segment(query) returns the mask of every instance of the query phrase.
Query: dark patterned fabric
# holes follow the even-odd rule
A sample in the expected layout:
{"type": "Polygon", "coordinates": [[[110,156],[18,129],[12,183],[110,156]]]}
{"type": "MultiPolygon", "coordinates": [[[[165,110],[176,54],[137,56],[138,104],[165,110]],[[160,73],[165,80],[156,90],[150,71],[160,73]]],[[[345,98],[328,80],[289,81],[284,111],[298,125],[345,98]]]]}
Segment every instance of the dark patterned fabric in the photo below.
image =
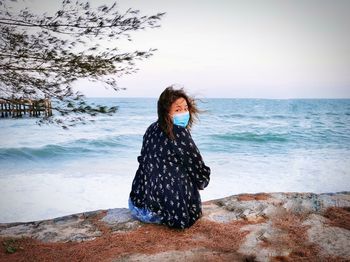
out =
{"type": "Polygon", "coordinates": [[[185,128],[180,126],[174,125],[173,132],[176,140],[169,139],[160,127],[158,121],[150,125],[143,137],[143,143],[140,156],[138,156],[139,166],[132,183],[132,187],[129,198],[132,205],[143,210],[147,210],[160,218],[160,223],[176,228],[186,228],[191,226],[196,220],[202,216],[202,209],[199,189],[204,189],[209,184],[210,176],[210,168],[206,166],[198,149],[193,140],[189,131],[185,128]]]}

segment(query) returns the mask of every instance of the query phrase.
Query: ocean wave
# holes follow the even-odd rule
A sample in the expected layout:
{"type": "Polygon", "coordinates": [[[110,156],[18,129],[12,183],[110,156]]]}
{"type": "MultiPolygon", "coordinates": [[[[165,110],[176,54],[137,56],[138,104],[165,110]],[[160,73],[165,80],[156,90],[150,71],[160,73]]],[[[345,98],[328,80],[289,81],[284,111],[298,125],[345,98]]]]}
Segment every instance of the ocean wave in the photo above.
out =
{"type": "Polygon", "coordinates": [[[86,148],[67,146],[57,145],[53,145],[49,144],[51,145],[46,145],[41,147],[33,148],[35,147],[30,147],[8,148],[4,148],[0,149],[0,160],[14,159],[18,160],[25,159],[34,160],[40,158],[45,158],[43,159],[51,158],[57,156],[65,156],[75,154],[81,154],[92,151],[86,148]]]}
{"type": "Polygon", "coordinates": [[[297,117],[290,115],[282,115],[278,114],[274,115],[260,115],[242,114],[235,113],[233,114],[224,114],[219,116],[220,118],[224,118],[241,119],[245,118],[250,119],[256,119],[260,120],[267,119],[282,119],[280,120],[289,119],[297,119],[297,117]]]}
{"type": "Polygon", "coordinates": [[[288,139],[289,134],[285,134],[269,133],[261,134],[250,132],[242,132],[238,133],[234,133],[218,134],[212,135],[212,138],[224,141],[236,141],[257,142],[264,143],[269,142],[286,142],[290,139],[288,139]]]}
{"type": "Polygon", "coordinates": [[[222,114],[224,115],[219,115],[219,117],[224,118],[243,118],[247,117],[247,115],[241,114],[222,114]]]}
{"type": "Polygon", "coordinates": [[[32,160],[41,159],[45,159],[57,157],[71,157],[83,155],[106,153],[106,152],[119,149],[124,150],[128,147],[130,147],[130,141],[135,140],[134,135],[117,135],[119,136],[104,137],[93,139],[78,139],[62,143],[56,144],[49,144],[44,146],[38,147],[27,147],[5,148],[0,148],[0,160],[9,159],[27,159],[32,160]]]}

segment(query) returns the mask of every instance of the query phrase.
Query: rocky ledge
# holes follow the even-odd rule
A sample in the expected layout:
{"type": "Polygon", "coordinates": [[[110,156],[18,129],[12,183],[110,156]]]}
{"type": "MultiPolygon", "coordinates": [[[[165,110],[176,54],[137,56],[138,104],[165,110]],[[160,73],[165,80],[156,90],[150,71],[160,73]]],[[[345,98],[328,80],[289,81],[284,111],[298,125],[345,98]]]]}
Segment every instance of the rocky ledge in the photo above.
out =
{"type": "Polygon", "coordinates": [[[190,228],[183,230],[169,228],[163,225],[147,224],[134,220],[127,208],[119,208],[86,212],[41,221],[0,224],[0,235],[2,246],[0,254],[0,261],[194,261],[350,261],[350,192],[326,193],[319,194],[311,193],[272,193],[240,194],[214,200],[203,202],[203,216],[190,228]]]}

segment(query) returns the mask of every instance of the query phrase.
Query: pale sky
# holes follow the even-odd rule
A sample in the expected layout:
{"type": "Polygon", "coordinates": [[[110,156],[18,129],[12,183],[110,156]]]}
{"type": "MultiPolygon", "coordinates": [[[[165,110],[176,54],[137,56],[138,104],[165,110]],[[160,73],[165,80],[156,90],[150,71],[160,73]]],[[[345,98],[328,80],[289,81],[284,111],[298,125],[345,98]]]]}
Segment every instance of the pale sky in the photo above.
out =
{"type": "MultiPolygon", "coordinates": [[[[119,86],[127,88],[126,91],[116,92],[86,81],[79,81],[75,86],[88,96],[143,97],[158,97],[165,87],[174,84],[184,87],[189,93],[202,97],[277,98],[350,98],[350,0],[225,0],[220,1],[198,0],[180,0],[176,1],[156,0],[123,0],[117,2],[121,10],[129,8],[140,9],[141,14],[150,15],[160,12],[167,12],[161,22],[161,28],[132,33],[133,42],[115,42],[116,46],[122,47],[127,51],[137,50],[159,49],[148,59],[136,63],[140,69],[138,73],[119,78],[119,86]]],[[[59,1],[28,0],[37,9],[51,8],[59,1]]],[[[93,5],[110,4],[114,1],[96,1],[90,1],[93,5]]]]}

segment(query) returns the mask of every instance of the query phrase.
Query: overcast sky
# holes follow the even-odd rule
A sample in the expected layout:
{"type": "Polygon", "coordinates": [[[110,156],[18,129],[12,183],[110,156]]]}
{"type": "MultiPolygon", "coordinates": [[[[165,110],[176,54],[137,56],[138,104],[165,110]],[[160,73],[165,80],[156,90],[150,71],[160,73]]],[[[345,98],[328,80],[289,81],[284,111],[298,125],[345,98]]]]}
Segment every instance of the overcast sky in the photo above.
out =
{"type": "MultiPolygon", "coordinates": [[[[143,50],[154,48],[158,49],[152,57],[138,63],[139,73],[119,78],[119,86],[127,88],[126,91],[115,92],[85,81],[77,82],[76,87],[88,96],[147,97],[158,97],[164,88],[172,84],[182,86],[191,93],[200,97],[277,98],[350,98],[350,1],[344,0],[242,0],[238,1],[230,0],[215,1],[203,0],[180,0],[176,1],[154,0],[125,0],[117,2],[122,11],[130,7],[140,10],[142,14],[149,15],[163,12],[167,13],[160,23],[162,27],[132,34],[133,41],[124,48],[143,50]]],[[[58,1],[28,0],[37,8],[51,9],[58,1]]],[[[114,1],[96,1],[89,1],[94,5],[109,4],[114,1]]],[[[123,43],[116,42],[115,45],[123,47],[123,43]]]]}

